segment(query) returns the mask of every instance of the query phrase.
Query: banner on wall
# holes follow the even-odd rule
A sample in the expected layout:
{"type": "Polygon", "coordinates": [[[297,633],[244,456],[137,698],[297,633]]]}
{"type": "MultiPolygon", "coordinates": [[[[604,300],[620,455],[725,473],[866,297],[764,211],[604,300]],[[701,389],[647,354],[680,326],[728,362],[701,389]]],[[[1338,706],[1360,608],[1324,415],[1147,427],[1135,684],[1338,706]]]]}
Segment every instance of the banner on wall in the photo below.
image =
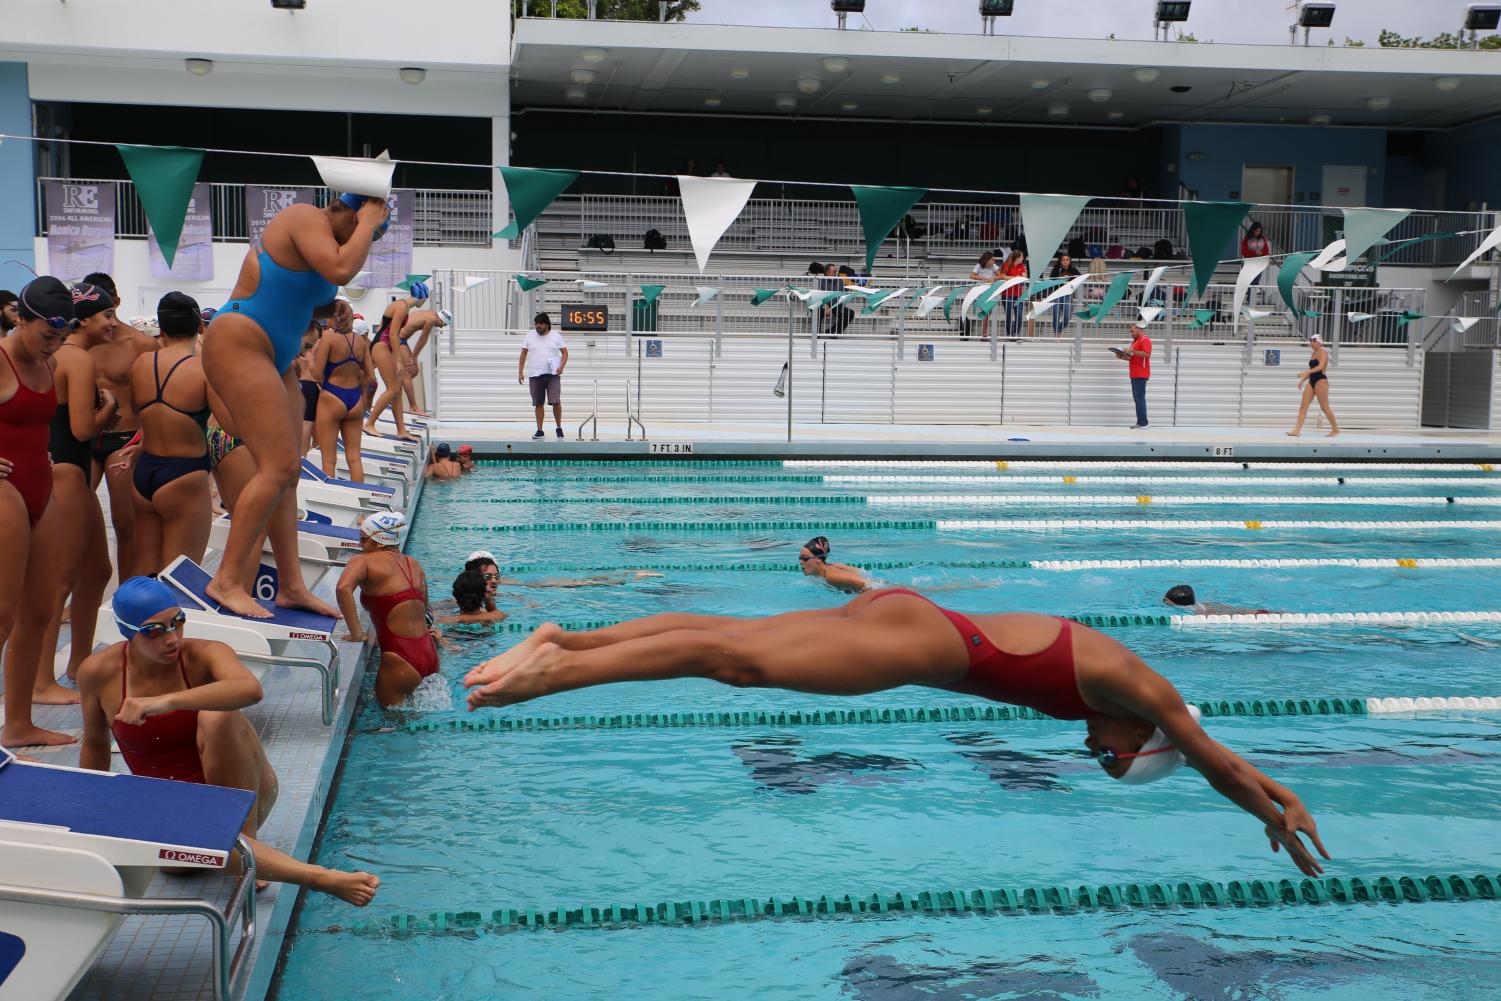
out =
{"type": "Polygon", "coordinates": [[[244,191],[249,242],[252,248],[258,247],[265,227],[279,211],[294,204],[316,204],[313,187],[286,188],[246,185],[244,191]]]}
{"type": "Polygon", "coordinates": [[[372,246],[367,259],[367,268],[369,272],[368,287],[375,288],[393,287],[404,279],[412,270],[414,195],[412,190],[392,191],[386,202],[390,208],[390,225],[384,236],[372,246]]]}
{"type": "Polygon", "coordinates": [[[195,183],[188,205],[176,254],[172,266],[168,266],[153,234],[148,241],[151,276],[158,278],[174,278],[181,281],[211,281],[214,275],[213,258],[211,204],[212,199],[211,186],[208,182],[195,183]]]}
{"type": "Polygon", "coordinates": [[[94,271],[113,272],[114,264],[116,186],[112,183],[78,183],[50,180],[44,182],[44,196],[46,205],[48,272],[62,280],[75,281],[94,271]]]}

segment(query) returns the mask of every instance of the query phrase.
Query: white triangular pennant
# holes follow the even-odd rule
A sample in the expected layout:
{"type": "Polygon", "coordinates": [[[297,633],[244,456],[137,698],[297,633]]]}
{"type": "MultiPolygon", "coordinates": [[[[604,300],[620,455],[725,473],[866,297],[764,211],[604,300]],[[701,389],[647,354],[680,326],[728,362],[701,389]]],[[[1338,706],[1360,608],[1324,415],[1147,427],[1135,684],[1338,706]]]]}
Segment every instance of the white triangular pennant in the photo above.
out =
{"type": "Polygon", "coordinates": [[[1484,239],[1474,252],[1465,258],[1449,277],[1446,281],[1452,281],[1459,273],[1482,255],[1501,244],[1501,227],[1498,227],[1484,239]]]}
{"type": "Polygon", "coordinates": [[[1238,314],[1245,300],[1251,282],[1263,274],[1269,261],[1268,256],[1245,258],[1237,278],[1234,290],[1232,313],[1238,314]]]}
{"type": "Polygon", "coordinates": [[[915,315],[919,317],[927,317],[935,309],[943,303],[946,297],[940,293],[947,287],[937,285],[931,292],[920,297],[918,306],[915,315]]]}
{"type": "Polygon", "coordinates": [[[717,298],[722,289],[719,287],[696,286],[697,298],[693,305],[695,307],[706,304],[717,298]]]}
{"type": "Polygon", "coordinates": [[[1137,326],[1144,328],[1159,318],[1163,311],[1163,307],[1151,306],[1139,307],[1139,315],[1137,326]]]}
{"type": "Polygon", "coordinates": [[[682,205],[700,274],[704,273],[711,253],[724,234],[739,216],[754,190],[757,182],[730,178],[679,176],[677,180],[681,194],[682,205]]]}
{"type": "Polygon", "coordinates": [[[1263,319],[1274,314],[1272,310],[1260,310],[1248,307],[1245,307],[1243,313],[1249,318],[1253,320],[1263,319]]]}
{"type": "Polygon", "coordinates": [[[1412,209],[1369,208],[1365,207],[1349,207],[1344,209],[1344,229],[1347,247],[1347,258],[1357,260],[1378,241],[1399,224],[1411,215],[1412,209]]]}
{"type": "Polygon", "coordinates": [[[382,199],[388,199],[391,189],[395,163],[387,159],[310,156],[325,185],[336,192],[347,192],[382,199]]]}
{"type": "MultiPolygon", "coordinates": [[[[1089,277],[1087,273],[1075,277],[1053,291],[1044,298],[1034,304],[1030,317],[1032,320],[1040,319],[1053,302],[1061,298],[1072,295],[1089,277]]],[[[1159,274],[1162,269],[1158,268],[1159,274]]]]}
{"type": "Polygon", "coordinates": [[[1343,258],[1346,245],[1346,241],[1342,239],[1333,242],[1327,246],[1304,267],[1316,270],[1338,271],[1344,268],[1344,260],[1336,260],[1343,258]]]}
{"type": "Polygon", "coordinates": [[[1465,332],[1481,320],[1481,317],[1456,317],[1451,318],[1453,324],[1458,332],[1465,332]]]}
{"type": "Polygon", "coordinates": [[[1352,324],[1360,323],[1374,318],[1376,314],[1360,312],[1351,312],[1347,314],[1347,321],[1352,324]]]}
{"type": "Polygon", "coordinates": [[[993,291],[994,287],[987,284],[973,286],[964,296],[961,303],[960,314],[961,318],[977,318],[972,311],[980,295],[993,291]]]}
{"type": "Polygon", "coordinates": [[[1089,196],[1046,194],[1020,194],[1019,199],[1022,228],[1029,238],[1029,245],[1033,253],[1030,265],[1033,280],[1040,280],[1048,262],[1052,259],[1085,206],[1090,200],[1089,196]]]}
{"type": "Polygon", "coordinates": [[[1156,268],[1150,274],[1147,282],[1142,294],[1142,302],[1150,301],[1152,293],[1160,281],[1168,266],[1164,265],[1156,268]]]}
{"type": "Polygon", "coordinates": [[[494,280],[495,276],[482,276],[468,275],[465,279],[464,290],[466,291],[490,281],[494,280]]]}

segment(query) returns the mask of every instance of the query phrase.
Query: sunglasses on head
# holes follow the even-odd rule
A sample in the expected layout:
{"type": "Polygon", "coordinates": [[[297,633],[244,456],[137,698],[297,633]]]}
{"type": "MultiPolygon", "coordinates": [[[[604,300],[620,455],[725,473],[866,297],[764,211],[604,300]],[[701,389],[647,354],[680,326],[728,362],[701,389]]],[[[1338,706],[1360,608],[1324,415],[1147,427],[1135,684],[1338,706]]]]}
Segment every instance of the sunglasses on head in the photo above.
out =
{"type": "Polygon", "coordinates": [[[1098,763],[1103,767],[1108,769],[1121,761],[1134,759],[1139,757],[1155,755],[1175,750],[1175,748],[1170,746],[1148,751],[1142,751],[1122,754],[1105,747],[1093,755],[1098,763]]]}
{"type": "Polygon", "coordinates": [[[180,610],[172,619],[165,623],[149,622],[139,627],[138,631],[140,635],[153,639],[181,629],[186,621],[185,612],[180,610]]]}

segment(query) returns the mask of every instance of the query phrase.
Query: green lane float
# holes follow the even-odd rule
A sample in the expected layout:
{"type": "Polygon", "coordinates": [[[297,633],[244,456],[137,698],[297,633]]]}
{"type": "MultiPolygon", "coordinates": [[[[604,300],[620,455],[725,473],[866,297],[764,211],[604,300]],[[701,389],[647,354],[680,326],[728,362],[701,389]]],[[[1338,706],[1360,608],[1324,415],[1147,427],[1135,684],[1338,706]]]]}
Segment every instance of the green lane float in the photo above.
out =
{"type": "Polygon", "coordinates": [[[478,910],[399,915],[357,922],[347,929],[357,935],[399,938],[418,936],[476,936],[529,929],[575,930],[632,928],[651,925],[692,926],[793,918],[979,915],[1069,915],[1085,912],[1158,911],[1172,909],[1261,907],[1369,903],[1401,904],[1434,901],[1493,901],[1501,898],[1501,875],[1475,874],[1391,875],[1217,882],[1206,880],[1096,885],[1050,885],[980,889],[952,888],[840,895],[749,897],[723,896],[683,900],[553,908],[499,907],[486,913],[478,910]]]}

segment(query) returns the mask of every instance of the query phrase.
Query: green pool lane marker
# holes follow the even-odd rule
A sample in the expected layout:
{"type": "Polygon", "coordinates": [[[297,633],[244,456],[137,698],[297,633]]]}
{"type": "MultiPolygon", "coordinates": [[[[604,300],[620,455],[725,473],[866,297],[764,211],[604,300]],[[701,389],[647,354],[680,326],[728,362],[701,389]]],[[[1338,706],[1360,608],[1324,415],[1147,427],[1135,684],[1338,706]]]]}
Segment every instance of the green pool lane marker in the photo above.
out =
{"type": "MultiPolygon", "coordinates": [[[[478,719],[456,719],[408,724],[399,732],[414,734],[451,733],[495,733],[585,730],[717,728],[742,727],[794,727],[1055,720],[1050,716],[1030,708],[993,703],[975,705],[807,710],[643,713],[546,717],[508,717],[492,715],[478,719]]],[[[1367,716],[1367,702],[1363,697],[1267,700],[1224,700],[1198,702],[1202,717],[1367,716]]]]}
{"type": "MultiPolygon", "coordinates": [[[[595,573],[613,575],[630,574],[638,570],[657,572],[771,572],[802,573],[790,555],[786,559],[776,562],[742,563],[713,563],[633,564],[624,568],[620,565],[558,564],[524,564],[499,567],[502,574],[541,573],[595,573]]],[[[880,570],[923,568],[1008,569],[1031,569],[1035,564],[1029,560],[959,561],[878,561],[860,560],[861,569],[880,570]]]]}
{"type": "Polygon", "coordinates": [[[708,532],[785,531],[821,534],[831,531],[918,530],[937,530],[937,520],[916,520],[800,521],[745,521],[733,522],[711,521],[620,521],[502,525],[450,524],[448,531],[465,533],[486,532],[528,533],[537,532],[606,532],[685,531],[708,532]]]}
{"type": "MultiPolygon", "coordinates": [[[[1164,614],[1136,614],[1108,615],[1087,613],[1065,617],[1079,624],[1095,628],[1171,627],[1175,616],[1164,614]]],[[[530,633],[542,624],[537,622],[520,622],[507,620],[499,623],[466,624],[472,633],[530,633]]],[[[628,620],[586,620],[556,623],[559,627],[569,632],[584,632],[607,628],[628,620]]]]}
{"type": "Polygon", "coordinates": [[[771,505],[840,505],[865,506],[868,502],[867,496],[845,495],[811,496],[774,496],[742,495],[738,496],[621,497],[533,497],[523,498],[505,497],[475,498],[480,502],[489,504],[512,505],[596,504],[601,505],[771,505]]]}
{"type": "MultiPolygon", "coordinates": [[[[826,486],[825,478],[822,474],[703,475],[692,473],[672,473],[660,471],[646,476],[616,476],[604,475],[570,476],[558,479],[540,480],[536,478],[505,480],[506,486],[523,485],[534,485],[540,489],[550,489],[577,484],[628,484],[636,486],[655,484],[681,485],[692,484],[747,483],[751,484],[794,483],[812,486],[826,486]]],[[[973,477],[977,482],[986,483],[994,482],[991,478],[973,477]]],[[[481,465],[500,466],[512,463],[482,462],[481,465]]],[[[701,464],[696,463],[691,467],[695,469],[701,464]]]]}
{"type": "Polygon", "coordinates": [[[652,925],[687,926],[761,920],[870,916],[1023,915],[1166,910],[1172,908],[1236,908],[1334,904],[1496,900],[1501,897],[1501,876],[1485,873],[1471,876],[1448,874],[1258,880],[1155,882],[1088,886],[1048,885],[993,889],[933,889],[910,892],[775,897],[731,897],[546,909],[501,907],[490,911],[435,912],[426,915],[402,914],[354,923],[347,930],[357,935],[402,938],[417,936],[470,936],[530,929],[576,930],[625,928],[652,925]]]}
{"type": "Polygon", "coordinates": [[[782,460],[727,460],[723,459],[701,460],[693,458],[643,459],[575,459],[499,459],[484,457],[476,460],[476,465],[504,467],[585,467],[607,468],[628,467],[651,467],[656,469],[753,468],[784,468],[782,460]]]}

